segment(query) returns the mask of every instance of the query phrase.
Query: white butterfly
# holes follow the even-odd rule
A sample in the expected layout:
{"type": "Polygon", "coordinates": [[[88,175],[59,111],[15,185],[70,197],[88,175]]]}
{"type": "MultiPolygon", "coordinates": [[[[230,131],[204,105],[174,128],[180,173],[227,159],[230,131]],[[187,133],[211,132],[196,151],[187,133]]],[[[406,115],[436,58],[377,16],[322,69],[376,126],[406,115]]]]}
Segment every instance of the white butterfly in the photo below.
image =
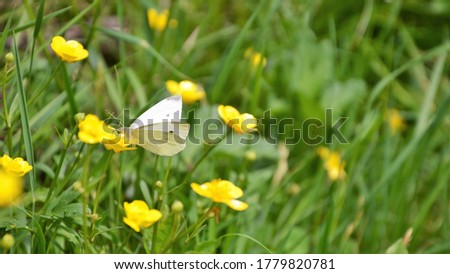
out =
{"type": "Polygon", "coordinates": [[[162,156],[171,156],[177,154],[185,148],[185,144],[186,138],[189,132],[190,125],[185,123],[181,123],[182,101],[182,97],[178,95],[176,96],[168,97],[150,108],[142,114],[127,128],[123,128],[126,140],[131,144],[138,145],[149,151],[162,156]]]}

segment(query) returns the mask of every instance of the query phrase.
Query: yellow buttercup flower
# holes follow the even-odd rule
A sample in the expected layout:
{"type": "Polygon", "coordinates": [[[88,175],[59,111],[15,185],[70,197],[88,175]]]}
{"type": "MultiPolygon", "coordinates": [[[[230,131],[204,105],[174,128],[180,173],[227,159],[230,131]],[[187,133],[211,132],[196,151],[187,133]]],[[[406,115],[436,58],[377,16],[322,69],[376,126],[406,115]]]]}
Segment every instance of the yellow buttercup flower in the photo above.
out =
{"type": "Polygon", "coordinates": [[[237,133],[248,133],[256,131],[257,122],[256,118],[252,115],[247,113],[242,114],[237,110],[234,107],[230,106],[219,105],[218,112],[223,121],[237,133]]]}
{"type": "Polygon", "coordinates": [[[203,87],[195,83],[188,80],[185,80],[178,82],[172,80],[168,80],[167,82],[166,80],[166,87],[169,92],[173,95],[181,95],[182,97],[182,101],[187,104],[192,104],[199,100],[203,99],[206,95],[204,90],[203,87]]]}
{"type": "Polygon", "coordinates": [[[103,142],[107,142],[109,140],[114,140],[116,137],[114,133],[115,130],[111,127],[107,125],[104,121],[100,120],[97,116],[92,114],[89,114],[85,116],[84,120],[80,120],[78,124],[79,131],[78,134],[78,138],[83,142],[89,144],[94,144],[103,142]]]}
{"type": "Polygon", "coordinates": [[[52,40],[51,45],[50,45],[54,52],[58,56],[64,61],[69,63],[79,61],[84,59],[88,57],[89,53],[78,41],[72,40],[66,41],[63,37],[59,36],[55,36],[52,40]]]}
{"type": "Polygon", "coordinates": [[[332,181],[341,180],[345,179],[346,175],[345,168],[344,170],[345,165],[345,161],[341,161],[341,155],[337,152],[330,151],[328,148],[324,147],[319,147],[317,151],[318,155],[324,160],[324,166],[327,172],[328,176],[332,181]]]}
{"type": "Polygon", "coordinates": [[[124,202],[124,208],[126,216],[123,218],[123,222],[125,223],[138,233],[143,228],[147,228],[149,227],[159,220],[162,216],[161,212],[157,210],[153,209],[149,209],[148,205],[144,201],[138,200],[134,200],[132,203],[124,202]]]}
{"type": "Polygon", "coordinates": [[[131,145],[125,143],[125,139],[123,134],[118,134],[114,140],[108,141],[103,142],[106,149],[108,150],[112,150],[116,153],[129,150],[135,150],[138,148],[134,147],[128,147],[131,145]]]}
{"type": "Polygon", "coordinates": [[[22,158],[18,157],[13,159],[9,157],[9,156],[5,154],[1,159],[0,157],[0,168],[3,168],[5,172],[7,172],[15,176],[23,176],[33,169],[33,167],[26,161],[22,158]]]}
{"type": "Polygon", "coordinates": [[[5,207],[13,204],[19,198],[23,191],[23,182],[21,177],[12,174],[4,169],[0,167],[0,207],[5,207]]]}
{"type": "Polygon", "coordinates": [[[241,211],[248,209],[248,204],[244,202],[235,199],[243,197],[243,191],[239,187],[235,186],[232,182],[226,180],[216,179],[205,183],[200,185],[196,183],[191,183],[191,188],[198,194],[204,197],[209,198],[214,202],[224,203],[234,210],[241,211]]]}
{"type": "MultiPolygon", "coordinates": [[[[167,9],[160,12],[159,12],[155,9],[151,8],[147,10],[147,16],[149,27],[159,32],[163,31],[167,26],[168,24],[169,16],[169,12],[167,9]]],[[[172,18],[169,22],[169,27],[174,28],[178,25],[178,24],[177,20],[173,19],[172,18]]]]}
{"type": "Polygon", "coordinates": [[[267,63],[267,61],[265,57],[259,52],[255,52],[252,48],[248,48],[244,54],[245,58],[249,59],[253,67],[256,68],[261,64],[262,67],[265,67],[267,63]]]}
{"type": "Polygon", "coordinates": [[[404,121],[400,113],[397,109],[389,109],[387,112],[386,117],[389,124],[391,134],[397,134],[404,130],[406,126],[404,121]]]}

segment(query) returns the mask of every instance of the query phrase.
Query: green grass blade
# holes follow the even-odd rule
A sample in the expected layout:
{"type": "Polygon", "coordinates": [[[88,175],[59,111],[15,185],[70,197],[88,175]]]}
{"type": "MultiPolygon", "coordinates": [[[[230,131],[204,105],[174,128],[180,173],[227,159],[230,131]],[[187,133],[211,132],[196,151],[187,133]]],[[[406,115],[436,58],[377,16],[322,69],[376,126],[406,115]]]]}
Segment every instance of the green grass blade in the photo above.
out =
{"type": "Polygon", "coordinates": [[[64,34],[64,33],[76,23],[80,21],[87,13],[97,5],[98,1],[99,0],[95,0],[93,3],[88,6],[83,10],[79,13],[67,23],[57,32],[56,31],[55,36],[64,34]]]}
{"type": "Polygon", "coordinates": [[[166,59],[151,45],[145,40],[126,33],[121,32],[108,29],[99,27],[97,29],[105,34],[110,36],[130,43],[135,45],[139,45],[142,48],[148,52],[163,65],[172,73],[176,76],[181,79],[190,79],[192,78],[177,69],[166,59]]]}
{"type": "Polygon", "coordinates": [[[145,106],[148,100],[145,91],[145,89],[141,81],[138,77],[135,71],[129,68],[125,69],[125,74],[133,89],[133,92],[136,96],[138,104],[141,109],[145,106]]]}
{"type": "Polygon", "coordinates": [[[36,20],[34,28],[32,45],[31,50],[31,55],[29,69],[29,74],[32,75],[32,71],[34,56],[36,40],[39,34],[41,27],[43,19],[43,13],[45,4],[45,0],[40,0],[40,3],[36,20]]]}
{"type": "Polygon", "coordinates": [[[33,201],[32,202],[32,217],[34,220],[35,208],[35,196],[36,182],[34,158],[34,153],[28,114],[25,91],[23,86],[23,82],[22,73],[19,54],[15,37],[14,33],[13,40],[13,44],[15,59],[16,70],[18,90],[19,90],[21,120],[22,126],[22,130],[23,138],[27,160],[33,168],[29,173],[30,181],[30,189],[33,201]]]}
{"type": "Polygon", "coordinates": [[[417,123],[414,134],[417,135],[421,134],[426,128],[432,108],[434,99],[435,99],[439,84],[443,74],[446,59],[447,55],[445,53],[439,57],[431,78],[431,82],[427,91],[426,90],[426,95],[422,107],[417,123]]]}
{"type": "Polygon", "coordinates": [[[423,147],[420,145],[421,141],[429,139],[429,137],[433,135],[437,129],[441,124],[444,118],[450,104],[450,95],[448,95],[442,103],[439,109],[433,122],[418,134],[413,136],[411,140],[399,154],[392,163],[386,171],[382,176],[376,186],[372,189],[371,195],[375,194],[386,186],[389,181],[402,166],[408,158],[416,152],[418,147],[423,147]]]}
{"type": "MultiPolygon", "coordinates": [[[[19,95],[20,102],[19,104],[20,108],[22,127],[23,137],[25,145],[25,149],[27,160],[34,167],[34,154],[30,128],[28,110],[26,100],[26,96],[23,84],[22,72],[21,67],[19,53],[17,47],[16,41],[14,35],[14,41],[13,46],[14,50],[16,69],[17,81],[20,97],[19,95]]],[[[29,173],[30,175],[31,183],[30,187],[32,192],[34,192],[36,184],[35,171],[34,169],[29,173]]]]}
{"type": "Polygon", "coordinates": [[[10,16],[7,21],[1,36],[0,39],[0,56],[3,56],[3,50],[4,50],[10,28],[11,24],[12,16],[10,16]]]}
{"type": "Polygon", "coordinates": [[[37,39],[38,36],[40,31],[43,19],[43,13],[45,5],[45,0],[40,0],[39,7],[38,11],[34,28],[33,36],[34,40],[37,39]]]}
{"type": "Polygon", "coordinates": [[[368,107],[370,107],[378,96],[382,93],[387,86],[401,74],[409,69],[413,66],[419,63],[422,63],[431,59],[440,54],[450,51],[450,41],[443,44],[432,49],[425,54],[418,58],[413,59],[407,62],[392,72],[381,80],[376,85],[373,89],[369,98],[368,107]]]}
{"type": "Polygon", "coordinates": [[[219,93],[222,91],[228,77],[228,76],[232,70],[235,60],[238,59],[239,50],[245,39],[248,35],[249,30],[256,18],[268,1],[261,1],[255,10],[250,17],[246,22],[244,26],[235,40],[228,54],[226,55],[225,60],[221,63],[219,72],[215,78],[214,85],[210,93],[211,100],[216,103],[219,98],[219,93]]]}
{"type": "MultiPolygon", "coordinates": [[[[7,36],[14,34],[12,33],[17,33],[29,28],[34,27],[36,23],[36,21],[32,21],[30,22],[25,24],[9,30],[8,32],[6,29],[6,28],[1,32],[2,36],[5,31],[7,34],[7,36]]],[[[71,8],[71,6],[67,6],[69,7],[66,7],[57,11],[51,13],[43,17],[42,21],[45,22],[70,10],[71,8]]]]}

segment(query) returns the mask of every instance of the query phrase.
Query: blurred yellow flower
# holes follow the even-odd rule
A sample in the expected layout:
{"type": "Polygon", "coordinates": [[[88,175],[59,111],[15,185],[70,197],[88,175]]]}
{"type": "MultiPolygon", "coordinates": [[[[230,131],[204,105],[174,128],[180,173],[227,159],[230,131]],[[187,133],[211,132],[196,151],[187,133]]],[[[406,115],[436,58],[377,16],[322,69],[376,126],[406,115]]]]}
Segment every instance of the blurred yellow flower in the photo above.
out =
{"type": "Polygon", "coordinates": [[[243,191],[239,187],[235,186],[232,182],[225,180],[215,179],[210,182],[205,183],[200,185],[196,183],[191,183],[191,188],[198,194],[204,197],[209,198],[214,202],[224,203],[234,210],[241,211],[248,209],[248,204],[244,202],[235,199],[243,197],[243,191]]]}
{"type": "Polygon", "coordinates": [[[255,52],[252,48],[249,48],[245,51],[244,56],[245,58],[249,59],[253,67],[256,68],[261,64],[262,67],[265,67],[267,63],[267,61],[265,57],[259,52],[255,52]]]}
{"type": "Polygon", "coordinates": [[[125,223],[138,233],[143,228],[147,228],[149,227],[159,220],[162,216],[161,212],[157,210],[153,209],[149,209],[148,205],[144,201],[138,200],[134,200],[132,203],[124,202],[124,208],[126,216],[123,218],[123,222],[125,223]]]}
{"type": "MultiPolygon", "coordinates": [[[[167,9],[160,12],[159,12],[155,9],[151,8],[147,10],[147,17],[148,23],[150,28],[155,30],[159,32],[163,31],[167,26],[168,21],[169,17],[169,12],[167,9]]],[[[169,22],[169,27],[174,28],[178,25],[178,21],[172,18],[169,22]]]]}
{"type": "Polygon", "coordinates": [[[345,165],[345,161],[341,161],[341,155],[337,152],[330,151],[328,148],[324,147],[319,147],[317,151],[318,155],[324,160],[324,166],[327,172],[328,176],[332,181],[341,180],[345,179],[346,175],[345,168],[344,170],[345,165]]]}
{"type": "Polygon", "coordinates": [[[0,158],[0,168],[3,168],[4,170],[12,175],[17,176],[23,176],[33,169],[33,167],[26,161],[22,158],[18,157],[13,159],[8,156],[8,155],[4,154],[2,158],[0,158]]]}
{"type": "Polygon", "coordinates": [[[83,48],[83,44],[82,46],[78,41],[72,40],[66,41],[63,37],[59,36],[54,36],[50,45],[56,55],[60,57],[64,61],[69,63],[79,61],[87,58],[89,54],[87,50],[83,48]]]}
{"type": "Polygon", "coordinates": [[[181,95],[182,97],[182,101],[187,104],[192,104],[199,100],[203,99],[206,95],[204,90],[203,87],[195,83],[188,80],[185,80],[178,82],[172,80],[168,80],[167,82],[166,80],[166,87],[169,92],[173,95],[181,95]]]}
{"type": "Polygon", "coordinates": [[[404,121],[400,113],[397,109],[389,109],[387,112],[386,116],[390,129],[391,134],[397,134],[404,130],[406,126],[404,121]]]}
{"type": "Polygon", "coordinates": [[[94,144],[103,142],[107,142],[109,140],[114,140],[116,137],[114,133],[115,130],[102,121],[97,116],[92,114],[89,114],[85,116],[84,120],[79,120],[78,123],[79,132],[78,133],[78,138],[83,142],[89,144],[94,144]]]}
{"type": "Polygon", "coordinates": [[[0,167],[0,207],[5,207],[13,204],[19,198],[23,191],[23,182],[21,177],[15,175],[8,172],[3,168],[0,167]]]}
{"type": "Polygon", "coordinates": [[[248,133],[256,131],[257,122],[256,118],[252,115],[247,113],[242,114],[237,110],[234,107],[230,106],[219,105],[218,112],[223,121],[237,133],[248,133]]]}
{"type": "Polygon", "coordinates": [[[107,150],[112,150],[116,153],[129,150],[135,150],[138,148],[134,147],[129,147],[130,144],[125,144],[125,139],[123,134],[118,134],[114,140],[108,140],[103,142],[104,145],[107,150]]]}

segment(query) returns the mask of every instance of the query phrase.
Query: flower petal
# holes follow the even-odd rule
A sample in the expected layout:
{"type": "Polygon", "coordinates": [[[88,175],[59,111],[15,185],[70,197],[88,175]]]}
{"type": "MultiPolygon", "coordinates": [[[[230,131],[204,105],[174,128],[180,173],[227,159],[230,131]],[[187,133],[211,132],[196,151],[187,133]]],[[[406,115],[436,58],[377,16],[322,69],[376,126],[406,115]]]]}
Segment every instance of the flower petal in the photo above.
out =
{"type": "Polygon", "coordinates": [[[166,87],[169,92],[173,95],[176,95],[180,93],[179,83],[173,80],[169,80],[167,81],[166,82],[166,87]]]}
{"type": "Polygon", "coordinates": [[[132,221],[126,217],[123,217],[123,222],[129,226],[134,230],[137,232],[140,232],[141,228],[140,227],[137,223],[132,221]]]}
{"type": "Polygon", "coordinates": [[[240,211],[246,210],[248,208],[248,204],[244,202],[237,200],[230,200],[225,203],[229,206],[229,207],[235,210],[240,211]]]}
{"type": "Polygon", "coordinates": [[[243,192],[242,189],[234,185],[232,185],[232,188],[231,186],[228,192],[230,197],[235,198],[239,198],[243,196],[243,192]]]}
{"type": "Polygon", "coordinates": [[[159,220],[162,216],[161,212],[157,210],[153,209],[146,211],[145,214],[143,214],[140,225],[142,227],[148,227],[152,225],[159,220]]]}
{"type": "Polygon", "coordinates": [[[207,183],[200,185],[196,183],[191,183],[191,187],[195,193],[196,192],[199,195],[208,198],[212,198],[211,191],[211,184],[207,183]]]}

